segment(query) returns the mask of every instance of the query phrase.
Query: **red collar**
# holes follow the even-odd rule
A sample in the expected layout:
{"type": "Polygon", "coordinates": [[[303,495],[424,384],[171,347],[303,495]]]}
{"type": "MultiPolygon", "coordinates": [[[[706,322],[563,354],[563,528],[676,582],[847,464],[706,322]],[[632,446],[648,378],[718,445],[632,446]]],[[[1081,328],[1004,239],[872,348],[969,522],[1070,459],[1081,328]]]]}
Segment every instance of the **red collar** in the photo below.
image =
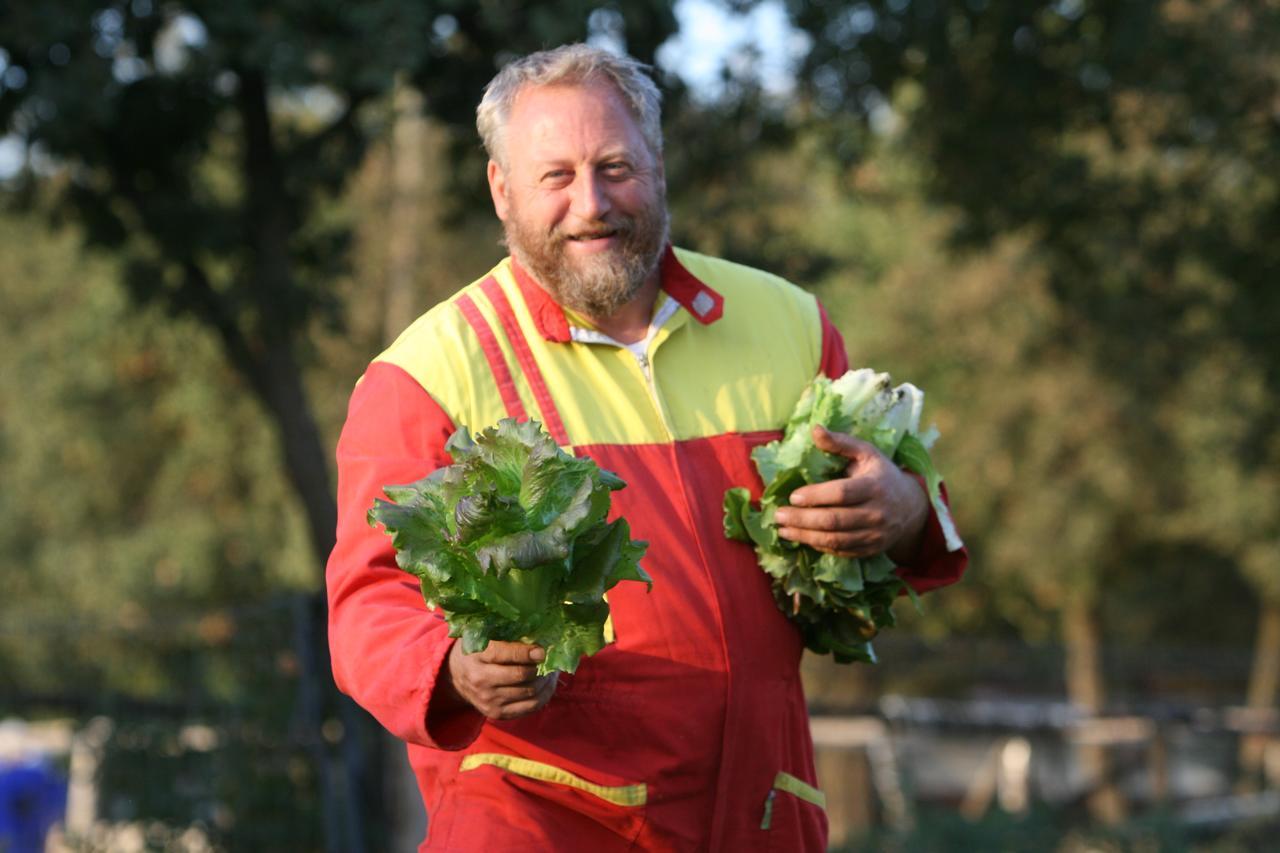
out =
{"type": "MultiPolygon", "coordinates": [[[[702,324],[709,325],[722,317],[724,297],[692,274],[679,262],[672,247],[668,246],[660,262],[661,288],[702,324]]],[[[541,286],[512,257],[512,267],[515,279],[536,326],[541,335],[548,341],[563,343],[571,341],[569,323],[563,310],[541,286]]]]}

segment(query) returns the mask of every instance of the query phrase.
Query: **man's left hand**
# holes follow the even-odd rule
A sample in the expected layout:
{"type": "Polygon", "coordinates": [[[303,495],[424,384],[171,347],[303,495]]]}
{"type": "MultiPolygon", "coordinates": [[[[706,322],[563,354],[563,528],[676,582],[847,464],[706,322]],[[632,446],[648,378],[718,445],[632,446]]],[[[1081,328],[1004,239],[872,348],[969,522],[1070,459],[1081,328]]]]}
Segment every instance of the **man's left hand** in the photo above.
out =
{"type": "Polygon", "coordinates": [[[846,477],[796,489],[790,496],[791,506],[779,508],[775,516],[781,537],[811,546],[820,551],[848,557],[866,557],[885,552],[898,564],[907,564],[918,554],[930,508],[923,485],[897,466],[870,443],[847,434],[831,432],[816,425],[813,430],[814,443],[822,450],[850,459],[846,477]]]}

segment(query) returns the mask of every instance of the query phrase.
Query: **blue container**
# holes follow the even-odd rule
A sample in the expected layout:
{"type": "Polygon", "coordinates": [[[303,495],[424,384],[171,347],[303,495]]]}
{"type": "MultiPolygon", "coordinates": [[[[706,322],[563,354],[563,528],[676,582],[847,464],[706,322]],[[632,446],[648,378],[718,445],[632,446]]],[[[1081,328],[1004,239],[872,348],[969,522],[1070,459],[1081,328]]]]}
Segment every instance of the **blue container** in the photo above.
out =
{"type": "Polygon", "coordinates": [[[67,795],[67,781],[43,760],[30,760],[18,763],[0,764],[0,849],[10,853],[43,853],[48,830],[64,817],[67,795]]]}

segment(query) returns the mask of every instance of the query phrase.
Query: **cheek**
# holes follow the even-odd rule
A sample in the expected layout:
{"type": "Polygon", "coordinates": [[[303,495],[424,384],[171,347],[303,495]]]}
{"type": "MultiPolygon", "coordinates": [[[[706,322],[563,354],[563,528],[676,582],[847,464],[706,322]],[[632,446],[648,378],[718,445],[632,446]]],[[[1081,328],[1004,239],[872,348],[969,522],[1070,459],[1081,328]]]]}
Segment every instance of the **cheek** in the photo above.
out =
{"type": "Polygon", "coordinates": [[[550,233],[565,220],[569,207],[568,200],[561,194],[541,194],[529,200],[526,206],[521,208],[522,217],[527,225],[535,229],[540,233],[550,233]]]}
{"type": "Polygon", "coordinates": [[[506,225],[524,235],[526,240],[542,240],[553,234],[561,219],[556,213],[555,207],[543,201],[529,200],[524,201],[512,200],[508,210],[506,225]]]}
{"type": "Polygon", "coordinates": [[[614,206],[620,210],[632,215],[637,215],[647,213],[652,214],[661,209],[664,203],[663,195],[657,191],[649,184],[636,184],[619,188],[618,194],[613,197],[614,206]]]}

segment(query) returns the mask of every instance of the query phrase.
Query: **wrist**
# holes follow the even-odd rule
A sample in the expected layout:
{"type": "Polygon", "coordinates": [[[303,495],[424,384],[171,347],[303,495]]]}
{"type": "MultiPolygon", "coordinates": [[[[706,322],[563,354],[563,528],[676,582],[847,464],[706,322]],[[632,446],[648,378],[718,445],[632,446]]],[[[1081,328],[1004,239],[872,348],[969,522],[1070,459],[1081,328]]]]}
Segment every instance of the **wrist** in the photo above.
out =
{"type": "Polygon", "coordinates": [[[442,714],[450,714],[460,710],[473,708],[472,704],[458,689],[454,680],[454,670],[456,663],[456,656],[461,654],[460,644],[455,641],[446,656],[445,660],[438,673],[432,696],[432,712],[437,710],[442,714]]]}
{"type": "Polygon", "coordinates": [[[912,482],[908,487],[907,510],[904,514],[907,520],[898,539],[886,553],[897,565],[909,565],[917,558],[923,546],[931,509],[923,479],[917,475],[903,471],[912,482]]]}
{"type": "Polygon", "coordinates": [[[452,677],[452,664],[455,651],[451,648],[437,674],[428,703],[425,722],[428,735],[439,749],[460,749],[470,744],[479,733],[483,718],[470,702],[458,691],[452,677]]]}

